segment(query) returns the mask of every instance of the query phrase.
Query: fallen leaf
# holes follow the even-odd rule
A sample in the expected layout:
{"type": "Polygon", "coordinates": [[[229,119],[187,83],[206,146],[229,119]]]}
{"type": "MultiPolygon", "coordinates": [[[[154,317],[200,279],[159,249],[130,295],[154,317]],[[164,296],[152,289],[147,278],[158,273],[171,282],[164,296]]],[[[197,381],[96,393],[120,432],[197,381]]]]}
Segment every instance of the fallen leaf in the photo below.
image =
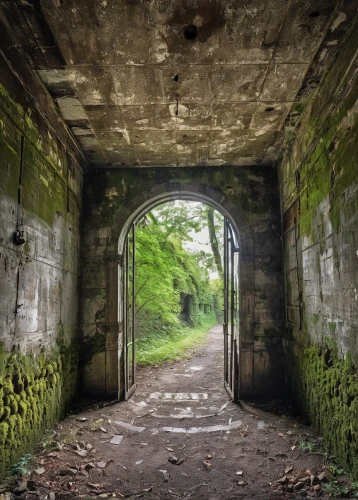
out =
{"type": "Polygon", "coordinates": [[[103,484],[99,483],[87,483],[87,486],[91,488],[92,489],[94,489],[103,488],[103,484]]]}
{"type": "Polygon", "coordinates": [[[87,456],[87,452],[84,450],[78,450],[80,451],[75,451],[76,454],[81,457],[84,458],[87,456]]]}
{"type": "Polygon", "coordinates": [[[34,470],[35,474],[38,475],[42,475],[45,471],[45,469],[43,468],[38,468],[34,470]]]}
{"type": "Polygon", "coordinates": [[[59,473],[61,476],[65,476],[69,475],[74,476],[76,475],[78,471],[77,470],[72,468],[67,468],[69,469],[61,469],[59,472],[59,473]]]}

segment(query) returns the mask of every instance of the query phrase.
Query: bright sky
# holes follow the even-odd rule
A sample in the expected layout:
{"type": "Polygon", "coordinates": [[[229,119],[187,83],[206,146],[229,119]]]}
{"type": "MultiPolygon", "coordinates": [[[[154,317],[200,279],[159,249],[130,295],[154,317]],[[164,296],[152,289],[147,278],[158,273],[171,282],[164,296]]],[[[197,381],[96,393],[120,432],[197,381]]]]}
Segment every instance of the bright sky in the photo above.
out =
{"type": "MultiPolygon", "coordinates": [[[[211,244],[210,246],[209,232],[207,226],[205,228],[196,234],[195,231],[191,231],[189,234],[193,241],[187,241],[182,244],[188,250],[193,252],[198,251],[204,251],[208,253],[212,254],[211,244]]],[[[217,272],[212,272],[211,270],[210,274],[210,278],[215,279],[219,277],[217,272]]],[[[201,203],[196,202],[192,202],[188,201],[187,203],[194,205],[198,205],[201,203]]]]}

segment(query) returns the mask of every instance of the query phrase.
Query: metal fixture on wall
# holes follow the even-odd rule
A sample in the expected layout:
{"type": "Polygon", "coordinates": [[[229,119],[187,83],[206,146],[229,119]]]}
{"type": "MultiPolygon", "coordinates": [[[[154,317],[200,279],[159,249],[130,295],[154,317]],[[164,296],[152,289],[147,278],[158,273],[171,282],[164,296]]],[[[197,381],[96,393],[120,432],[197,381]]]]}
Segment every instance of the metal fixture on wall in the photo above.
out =
{"type": "Polygon", "coordinates": [[[24,235],[24,230],[22,225],[18,225],[13,235],[13,240],[15,245],[18,246],[25,244],[26,241],[24,235]]]}

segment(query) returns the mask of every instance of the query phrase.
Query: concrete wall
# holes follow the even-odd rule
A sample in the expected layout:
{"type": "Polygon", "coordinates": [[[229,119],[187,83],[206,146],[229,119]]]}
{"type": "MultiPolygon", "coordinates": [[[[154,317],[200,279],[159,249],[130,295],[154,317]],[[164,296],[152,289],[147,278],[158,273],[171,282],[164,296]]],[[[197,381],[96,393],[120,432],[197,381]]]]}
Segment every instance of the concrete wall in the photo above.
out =
{"type": "Polygon", "coordinates": [[[118,299],[120,292],[120,282],[119,275],[122,261],[118,241],[128,221],[143,203],[150,203],[154,200],[176,198],[187,193],[197,200],[208,200],[228,213],[236,224],[240,235],[241,255],[240,375],[242,396],[283,394],[282,328],[283,324],[282,260],[280,230],[280,220],[276,172],[275,168],[241,167],[237,168],[194,168],[98,169],[89,174],[85,183],[85,199],[82,256],[82,299],[81,321],[87,362],[84,375],[85,387],[90,392],[114,397],[121,391],[118,382],[121,366],[122,330],[118,299]]]}
{"type": "Polygon", "coordinates": [[[297,404],[323,436],[327,444],[343,465],[352,469],[358,476],[358,384],[357,375],[358,353],[358,135],[357,111],[358,86],[357,67],[358,30],[356,21],[351,27],[334,61],[322,80],[311,101],[302,103],[303,111],[298,125],[290,137],[279,169],[284,239],[284,264],[286,307],[285,349],[286,353],[288,381],[297,404]]]}
{"type": "Polygon", "coordinates": [[[66,410],[76,390],[78,354],[77,335],[79,237],[79,221],[81,206],[82,170],[80,166],[81,159],[72,139],[68,134],[50,98],[18,50],[14,50],[16,44],[9,36],[10,31],[0,16],[0,28],[2,35],[4,57],[0,57],[0,316],[0,477],[9,465],[34,446],[46,427],[53,424],[66,410]],[[24,233],[25,244],[15,245],[13,236],[19,224],[24,233]],[[21,69],[21,80],[13,75],[21,69]]]}

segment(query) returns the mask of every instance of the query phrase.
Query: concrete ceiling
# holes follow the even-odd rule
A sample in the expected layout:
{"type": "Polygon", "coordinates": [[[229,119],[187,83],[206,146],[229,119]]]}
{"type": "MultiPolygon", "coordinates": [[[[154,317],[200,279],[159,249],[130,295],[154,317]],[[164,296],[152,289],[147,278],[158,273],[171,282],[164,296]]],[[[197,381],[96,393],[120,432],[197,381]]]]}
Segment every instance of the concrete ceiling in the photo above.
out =
{"type": "Polygon", "coordinates": [[[336,4],[333,0],[47,0],[41,0],[46,18],[63,58],[62,65],[38,65],[40,76],[56,100],[63,116],[73,131],[89,162],[95,165],[146,166],[246,165],[271,163],[277,157],[282,139],[282,127],[301,87],[306,73],[328,27],[329,19],[336,4]]]}

